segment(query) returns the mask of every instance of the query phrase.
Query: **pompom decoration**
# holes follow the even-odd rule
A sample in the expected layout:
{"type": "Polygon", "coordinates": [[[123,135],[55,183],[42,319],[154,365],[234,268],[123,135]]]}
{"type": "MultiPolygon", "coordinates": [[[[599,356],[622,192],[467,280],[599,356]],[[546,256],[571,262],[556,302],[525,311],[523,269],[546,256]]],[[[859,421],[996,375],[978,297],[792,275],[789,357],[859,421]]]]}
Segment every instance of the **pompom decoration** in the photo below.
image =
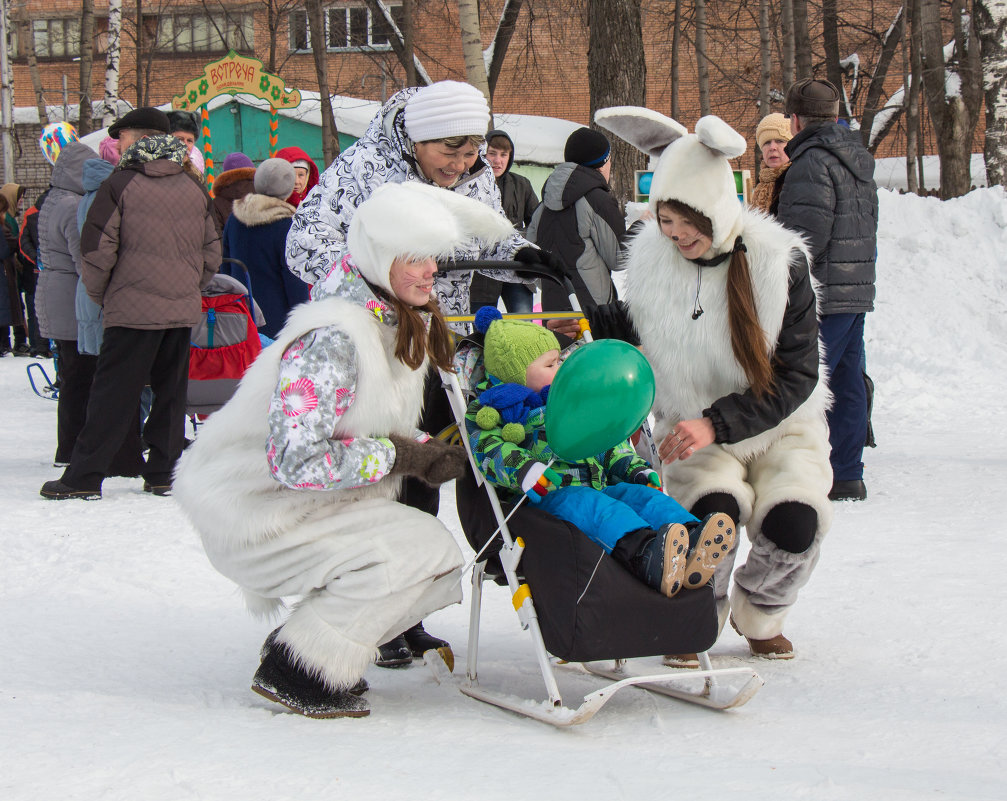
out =
{"type": "Polygon", "coordinates": [[[478,426],[483,430],[491,430],[500,424],[500,413],[492,407],[488,406],[484,406],[478,410],[475,420],[478,426]]]}
{"type": "Polygon", "coordinates": [[[491,324],[496,321],[502,319],[502,315],[497,308],[487,306],[479,309],[475,315],[474,325],[477,331],[484,334],[487,332],[491,324]]]}
{"type": "Polygon", "coordinates": [[[523,425],[519,423],[506,423],[502,429],[502,437],[505,441],[517,444],[521,443],[525,438],[525,429],[523,425]]]}

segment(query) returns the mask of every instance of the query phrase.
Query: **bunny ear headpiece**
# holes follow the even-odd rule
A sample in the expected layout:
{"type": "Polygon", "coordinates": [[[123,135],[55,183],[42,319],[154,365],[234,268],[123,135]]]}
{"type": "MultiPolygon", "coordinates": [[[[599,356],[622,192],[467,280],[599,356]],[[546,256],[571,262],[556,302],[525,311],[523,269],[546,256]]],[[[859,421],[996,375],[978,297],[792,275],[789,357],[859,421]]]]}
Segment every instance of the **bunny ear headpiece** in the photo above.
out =
{"type": "Polygon", "coordinates": [[[676,121],[657,112],[639,107],[612,107],[596,111],[595,119],[597,123],[652,157],[660,157],[654,172],[649,198],[651,210],[656,212],[659,201],[673,200],[686,204],[710,219],[713,227],[713,247],[718,250],[727,242],[733,242],[733,233],[741,213],[733,172],[728,160],[743,155],[747,148],[746,140],[720,118],[710,115],[700,118],[692,135],[676,121]]]}
{"type": "Polygon", "coordinates": [[[347,247],[361,274],[372,284],[390,292],[389,271],[395,258],[449,258],[457,250],[474,240],[490,244],[504,241],[516,232],[505,216],[490,206],[447,189],[411,182],[401,184],[386,183],[380,186],[358,207],[351,220],[347,235],[347,247]]]}

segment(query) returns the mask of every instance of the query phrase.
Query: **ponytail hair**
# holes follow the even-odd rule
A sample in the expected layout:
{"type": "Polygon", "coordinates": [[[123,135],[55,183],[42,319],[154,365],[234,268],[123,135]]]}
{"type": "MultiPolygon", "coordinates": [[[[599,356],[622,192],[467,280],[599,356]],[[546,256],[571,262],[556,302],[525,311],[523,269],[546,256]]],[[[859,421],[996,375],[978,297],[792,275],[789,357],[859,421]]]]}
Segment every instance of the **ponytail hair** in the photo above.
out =
{"type": "MultiPolygon", "coordinates": [[[[752,391],[756,398],[760,399],[767,393],[773,393],[774,376],[766,334],[759,321],[746,251],[743,244],[739,242],[734,247],[728,268],[726,292],[731,343],[733,354],[745,373],[752,391]]],[[[690,206],[675,200],[662,200],[657,203],[658,210],[664,208],[683,217],[705,237],[712,239],[713,227],[710,219],[690,206]]]]}
{"type": "Polygon", "coordinates": [[[420,369],[427,357],[439,368],[446,371],[452,371],[453,351],[453,336],[443,317],[437,301],[432,297],[424,307],[415,308],[404,303],[392,294],[386,293],[398,320],[398,324],[394,355],[402,363],[414,370],[420,369]],[[421,311],[426,312],[430,315],[429,332],[422,316],[421,311]]]}

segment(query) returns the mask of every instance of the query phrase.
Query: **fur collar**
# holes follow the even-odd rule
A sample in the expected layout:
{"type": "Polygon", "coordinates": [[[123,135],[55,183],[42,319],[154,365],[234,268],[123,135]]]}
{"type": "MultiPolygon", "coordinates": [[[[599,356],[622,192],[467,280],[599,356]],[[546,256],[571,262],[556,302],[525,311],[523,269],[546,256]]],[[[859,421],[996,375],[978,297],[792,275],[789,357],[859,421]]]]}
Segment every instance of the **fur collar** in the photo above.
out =
{"type": "Polygon", "coordinates": [[[245,180],[250,181],[254,181],[255,167],[244,167],[230,170],[221,173],[214,181],[214,190],[215,194],[219,194],[235,183],[245,180]]]}
{"type": "Polygon", "coordinates": [[[266,195],[252,193],[234,201],[232,208],[232,213],[240,222],[249,227],[261,226],[292,217],[295,211],[294,207],[283,200],[266,195]]]}

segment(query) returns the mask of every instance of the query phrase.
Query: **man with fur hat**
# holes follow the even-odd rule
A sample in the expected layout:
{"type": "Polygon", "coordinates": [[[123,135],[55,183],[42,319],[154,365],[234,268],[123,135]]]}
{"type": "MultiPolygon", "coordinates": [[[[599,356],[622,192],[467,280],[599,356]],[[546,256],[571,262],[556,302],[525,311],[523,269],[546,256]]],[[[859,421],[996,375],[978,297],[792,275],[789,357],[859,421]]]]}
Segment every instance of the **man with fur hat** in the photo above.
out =
{"type": "Polygon", "coordinates": [[[491,244],[506,239],[513,231],[506,219],[481,203],[437,189],[409,183],[379,187],[357,210],[347,232],[348,249],[337,268],[313,287],[313,302],[296,307],[275,341],[252,365],[229,403],[209,418],[181,460],[175,480],[175,498],[192,521],[215,568],[241,586],[250,610],[264,615],[278,610],[289,595],[301,598],[282,626],[267,637],[252,685],[254,691],[307,717],[359,717],[369,714],[362,677],[383,643],[439,608],[460,601],[459,570],[464,560],[450,532],[433,516],[396,502],[402,480],[410,475],[435,487],[459,475],[466,465],[465,451],[417,431],[428,364],[450,369],[453,353],[450,334],[432,296],[436,262],[473,237],[491,244]]]}
{"type": "Polygon", "coordinates": [[[812,274],[820,286],[820,328],[834,401],[828,415],[834,483],[829,497],[833,500],[865,500],[862,454],[868,437],[868,389],[873,387],[864,370],[864,313],[874,310],[878,201],[873,158],[857,137],[837,123],[840,93],[828,80],[805,79],[792,85],[785,100],[793,137],[785,149],[791,161],[779,196],[778,219],[788,227],[804,235],[812,254],[812,274]]]}
{"type": "MultiPolygon", "coordinates": [[[[248,269],[255,296],[266,320],[258,330],[271,339],[276,337],[294,306],[307,301],[310,287],[287,269],[285,259],[285,240],[295,208],[285,201],[293,190],[295,178],[293,166],[287,160],[273,158],[263,161],[254,172],[254,191],[234,202],[233,211],[224,228],[222,239],[224,256],[241,260],[248,269]]],[[[239,279],[243,277],[239,272],[233,274],[239,279]]]]}
{"type": "MultiPolygon", "coordinates": [[[[622,268],[620,262],[622,244],[626,234],[625,219],[609,186],[611,148],[608,139],[598,131],[583,126],[573,132],[565,143],[564,162],[557,166],[544,184],[542,202],[536,210],[526,232],[529,239],[564,262],[567,267],[578,271],[596,303],[607,304],[616,300],[611,273],[622,268]]],[[[565,293],[550,281],[543,284],[543,307],[554,310],[571,308],[565,293]]]]}
{"type": "Polygon", "coordinates": [[[98,499],[113,458],[133,421],[143,388],[149,383],[155,396],[143,434],[150,451],[143,469],[144,491],[159,495],[170,495],[172,471],[184,445],[185,406],[191,328],[201,316],[201,292],[220,268],[220,238],[214,222],[210,198],[200,183],[183,169],[187,146],[169,134],[168,116],[154,107],[133,110],[110,127],[109,134],[118,141],[122,159],[115,172],[98,189],[80,232],[81,277],[90,299],[103,308],[104,333],[89,399],[86,419],[62,478],[44,483],[39,494],[48,499],[98,499]]]}
{"type": "Polygon", "coordinates": [[[790,162],[784,148],[791,138],[789,121],[782,113],[771,113],[761,119],[756,128],[756,141],[761,154],[763,165],[758,174],[758,182],[752,192],[751,206],[771,214],[775,214],[784,175],[790,162]]]}

